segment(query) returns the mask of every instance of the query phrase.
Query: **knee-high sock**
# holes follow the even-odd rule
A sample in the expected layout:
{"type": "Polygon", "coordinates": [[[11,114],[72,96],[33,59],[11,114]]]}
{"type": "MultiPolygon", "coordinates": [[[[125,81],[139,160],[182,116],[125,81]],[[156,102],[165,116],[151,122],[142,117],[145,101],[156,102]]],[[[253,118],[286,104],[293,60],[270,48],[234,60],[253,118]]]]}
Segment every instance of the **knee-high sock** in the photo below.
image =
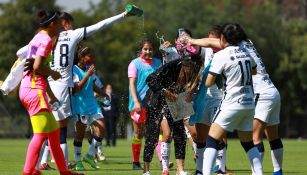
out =
{"type": "Polygon", "coordinates": [[[283,146],[282,142],[280,138],[277,139],[272,141],[270,141],[271,152],[271,156],[274,169],[274,172],[278,171],[282,169],[283,157],[283,146]]]}
{"type": "Polygon", "coordinates": [[[203,164],[204,154],[206,144],[205,143],[203,144],[197,143],[196,150],[196,170],[197,170],[201,172],[202,172],[203,168],[203,164]]]}
{"type": "Polygon", "coordinates": [[[170,143],[165,142],[161,142],[161,160],[163,172],[164,170],[168,171],[169,170],[168,165],[169,167],[170,153],[170,143]]]}
{"type": "Polygon", "coordinates": [[[205,158],[203,162],[203,171],[202,169],[203,175],[210,175],[212,174],[212,170],[213,164],[216,158],[218,143],[220,142],[209,135],[206,141],[206,148],[204,152],[204,156],[203,157],[205,158]]]}
{"type": "Polygon", "coordinates": [[[75,140],[74,141],[73,145],[74,143],[74,158],[76,162],[80,162],[81,161],[82,147],[82,142],[79,142],[75,140]]]}
{"type": "Polygon", "coordinates": [[[241,142],[242,147],[243,147],[247,154],[251,165],[253,174],[258,175],[263,175],[261,160],[260,155],[258,150],[255,146],[252,140],[248,142],[241,142]]]}
{"type": "Polygon", "coordinates": [[[67,127],[63,127],[61,128],[60,129],[60,146],[63,152],[63,153],[65,160],[67,166],[68,164],[68,154],[67,139],[67,127]]]}
{"type": "Polygon", "coordinates": [[[132,148],[133,158],[133,162],[139,162],[141,149],[141,139],[139,139],[135,137],[134,137],[132,141],[132,148]]]}
{"type": "Polygon", "coordinates": [[[60,131],[59,129],[57,130],[52,132],[48,134],[48,142],[50,149],[51,155],[52,153],[53,159],[54,159],[58,169],[60,173],[63,173],[68,172],[67,165],[66,167],[66,162],[64,157],[63,152],[60,146],[60,131]]]}
{"type": "Polygon", "coordinates": [[[41,147],[43,143],[46,138],[46,135],[44,134],[40,134],[34,133],[30,143],[28,147],[26,158],[26,160],[23,171],[23,174],[32,174],[34,170],[39,157],[40,152],[41,148],[41,147]]]}
{"type": "Polygon", "coordinates": [[[216,165],[220,166],[219,167],[219,169],[220,169],[224,172],[226,172],[226,150],[227,146],[226,145],[224,142],[220,142],[218,146],[218,150],[216,160],[216,165]]]}
{"type": "Polygon", "coordinates": [[[43,145],[43,149],[42,147],[43,151],[42,157],[40,163],[41,164],[47,163],[49,156],[50,153],[48,144],[46,143],[48,143],[47,139],[43,145]]]}
{"type": "Polygon", "coordinates": [[[161,160],[161,147],[162,139],[160,139],[161,136],[162,138],[162,135],[159,135],[159,141],[158,142],[156,148],[157,155],[160,162],[161,162],[162,158],[161,160]]]}

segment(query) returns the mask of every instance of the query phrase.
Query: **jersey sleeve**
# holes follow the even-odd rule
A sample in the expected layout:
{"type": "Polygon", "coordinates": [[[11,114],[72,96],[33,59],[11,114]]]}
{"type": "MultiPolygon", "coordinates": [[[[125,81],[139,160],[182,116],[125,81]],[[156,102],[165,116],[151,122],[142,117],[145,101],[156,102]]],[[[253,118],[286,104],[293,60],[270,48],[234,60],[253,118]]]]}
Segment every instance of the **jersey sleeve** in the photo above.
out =
{"type": "Polygon", "coordinates": [[[253,57],[251,57],[251,63],[252,69],[254,69],[258,66],[257,65],[253,57]]]}
{"type": "Polygon", "coordinates": [[[224,64],[225,64],[222,59],[221,59],[219,54],[215,54],[212,60],[211,66],[209,70],[209,73],[213,75],[220,75],[222,72],[224,68],[224,64]]]}
{"type": "Polygon", "coordinates": [[[45,40],[41,40],[41,42],[38,47],[36,53],[36,55],[46,58],[47,58],[52,48],[52,40],[47,39],[45,40]]]}
{"type": "Polygon", "coordinates": [[[137,70],[135,65],[134,62],[131,62],[128,67],[128,78],[136,78],[137,76],[137,70]]]}
{"type": "Polygon", "coordinates": [[[28,45],[27,45],[23,47],[18,50],[16,54],[18,58],[22,59],[26,59],[27,55],[28,47],[28,45]]]}

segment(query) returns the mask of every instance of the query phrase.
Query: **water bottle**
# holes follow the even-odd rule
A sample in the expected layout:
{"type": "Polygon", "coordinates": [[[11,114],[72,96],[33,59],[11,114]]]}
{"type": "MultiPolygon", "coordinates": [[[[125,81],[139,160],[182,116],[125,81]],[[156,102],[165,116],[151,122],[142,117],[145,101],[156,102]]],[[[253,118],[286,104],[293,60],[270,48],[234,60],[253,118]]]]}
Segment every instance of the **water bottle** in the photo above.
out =
{"type": "Polygon", "coordinates": [[[125,7],[125,9],[128,13],[129,14],[138,16],[142,16],[143,14],[143,10],[136,6],[131,4],[127,4],[125,7]]]}

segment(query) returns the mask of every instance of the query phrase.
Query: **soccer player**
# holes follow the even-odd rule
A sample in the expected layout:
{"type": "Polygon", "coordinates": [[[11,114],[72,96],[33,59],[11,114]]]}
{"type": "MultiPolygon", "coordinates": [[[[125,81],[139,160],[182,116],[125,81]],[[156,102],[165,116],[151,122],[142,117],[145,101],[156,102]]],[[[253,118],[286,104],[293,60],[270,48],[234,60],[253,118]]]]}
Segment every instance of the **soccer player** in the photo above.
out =
{"type": "MultiPolygon", "coordinates": [[[[60,15],[62,30],[57,40],[56,47],[52,51],[52,61],[50,65],[50,68],[60,73],[62,77],[61,79],[57,80],[52,79],[52,77],[48,79],[51,88],[55,95],[62,104],[59,110],[53,112],[56,119],[59,123],[61,128],[60,135],[61,147],[63,151],[67,165],[68,163],[68,149],[66,140],[67,134],[67,124],[71,115],[72,115],[70,101],[71,88],[73,87],[72,74],[72,70],[76,47],[78,43],[84,39],[114,23],[124,19],[125,16],[129,16],[126,11],[120,14],[101,21],[96,24],[86,27],[84,27],[73,30],[74,22],[73,17],[69,14],[63,11],[60,15]]],[[[44,169],[49,170],[51,169],[47,162],[49,153],[48,148],[49,147],[45,147],[43,156],[42,156],[40,169],[44,169]]],[[[18,51],[18,54],[22,54],[28,47],[24,47],[18,51]]]]}
{"type": "Polygon", "coordinates": [[[56,12],[48,11],[39,11],[37,15],[39,19],[39,31],[30,42],[28,46],[28,50],[27,59],[34,59],[33,69],[27,72],[24,72],[21,83],[19,94],[21,102],[29,113],[34,134],[27,151],[26,161],[23,172],[23,175],[41,174],[39,171],[35,170],[35,166],[38,160],[41,147],[44,141],[47,139],[51,147],[51,151],[54,156],[55,162],[61,175],[65,175],[78,174],[71,172],[67,169],[62,151],[60,147],[59,132],[59,127],[51,112],[50,105],[57,101],[56,98],[50,89],[46,80],[45,77],[50,76],[56,80],[62,77],[58,72],[52,70],[44,64],[48,63],[47,58],[51,51],[53,46],[53,39],[57,37],[60,31],[59,26],[58,14],[56,12]],[[47,100],[47,93],[50,101],[47,100]]]}
{"type": "Polygon", "coordinates": [[[133,169],[136,170],[142,169],[139,161],[141,149],[142,139],[144,135],[145,120],[142,119],[146,113],[146,109],[142,103],[146,93],[149,88],[145,81],[148,76],[159,68],[162,62],[157,58],[153,58],[153,45],[152,41],[145,39],[139,46],[138,50],[139,50],[140,54],[138,57],[132,60],[128,67],[129,89],[129,104],[128,108],[130,112],[132,121],[133,121],[134,135],[132,142],[133,165],[133,169]]]}
{"type": "Polygon", "coordinates": [[[217,76],[222,75],[224,82],[224,95],[220,105],[218,111],[215,115],[213,122],[210,128],[208,137],[206,143],[206,148],[204,152],[205,161],[203,163],[203,175],[211,175],[213,163],[216,157],[219,141],[227,131],[231,132],[236,129],[242,145],[246,152],[250,161],[252,168],[256,175],[263,175],[259,151],[255,146],[252,140],[253,120],[254,111],[255,107],[253,99],[252,74],[256,74],[256,64],[252,57],[245,51],[239,48],[240,42],[248,38],[242,28],[237,24],[224,24],[220,41],[223,50],[215,54],[206,81],[206,86],[209,87],[214,84],[217,76]]]}
{"type": "Polygon", "coordinates": [[[75,156],[76,166],[76,170],[85,170],[81,160],[82,142],[87,125],[93,126],[94,134],[88,153],[84,156],[83,161],[88,162],[92,168],[99,169],[94,159],[96,154],[96,147],[101,144],[102,139],[105,127],[103,116],[100,108],[94,95],[94,91],[102,96],[105,95],[103,90],[96,86],[93,80],[93,73],[95,72],[95,68],[93,64],[93,56],[90,47],[80,46],[77,52],[76,64],[73,68],[73,80],[74,84],[72,100],[72,108],[73,114],[76,119],[76,133],[74,143],[75,156]]]}
{"type": "Polygon", "coordinates": [[[240,47],[248,52],[254,59],[257,64],[257,74],[253,76],[253,83],[255,95],[255,101],[256,105],[255,112],[254,121],[253,140],[260,153],[261,157],[261,161],[263,161],[264,153],[263,136],[264,132],[270,144],[271,150],[271,156],[274,169],[273,175],[282,175],[283,148],[282,142],[278,134],[278,125],[280,122],[279,118],[280,110],[280,95],[277,89],[271,81],[260,56],[257,51],[253,44],[250,40],[240,42],[240,47]]]}

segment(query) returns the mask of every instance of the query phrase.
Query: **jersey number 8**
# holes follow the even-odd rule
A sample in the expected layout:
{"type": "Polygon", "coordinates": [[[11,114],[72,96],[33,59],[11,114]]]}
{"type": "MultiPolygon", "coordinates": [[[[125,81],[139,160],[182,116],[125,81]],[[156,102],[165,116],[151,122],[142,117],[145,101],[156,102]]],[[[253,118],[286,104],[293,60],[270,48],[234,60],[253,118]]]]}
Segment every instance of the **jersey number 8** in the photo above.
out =
{"type": "Polygon", "coordinates": [[[68,57],[69,49],[68,44],[61,44],[60,47],[60,66],[63,67],[67,67],[68,65],[68,57]]]}

